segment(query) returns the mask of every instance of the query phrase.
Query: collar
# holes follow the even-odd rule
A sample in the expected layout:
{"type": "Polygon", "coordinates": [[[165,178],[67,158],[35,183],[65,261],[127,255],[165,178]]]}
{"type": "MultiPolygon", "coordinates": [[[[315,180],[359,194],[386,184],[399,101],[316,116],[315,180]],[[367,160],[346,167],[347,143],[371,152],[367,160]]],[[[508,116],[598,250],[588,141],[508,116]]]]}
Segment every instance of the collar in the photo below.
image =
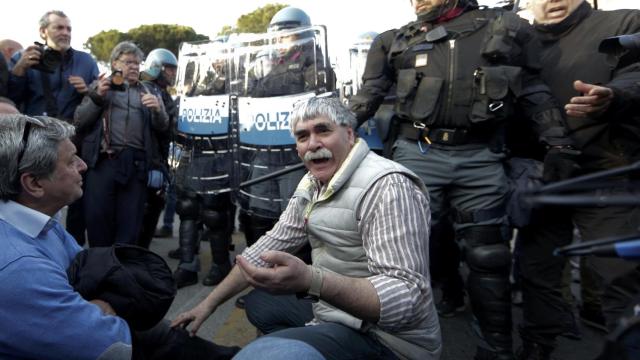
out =
{"type": "Polygon", "coordinates": [[[558,23],[546,25],[542,24],[534,24],[535,29],[537,30],[542,41],[555,41],[562,37],[566,33],[570,31],[585,18],[589,16],[592,11],[592,7],[587,1],[583,1],[569,16],[558,23]]]}
{"type": "Polygon", "coordinates": [[[437,24],[441,23],[446,22],[457,17],[463,13],[464,11],[465,13],[465,8],[458,7],[454,7],[443,14],[435,20],[436,25],[437,24]]]}
{"type": "Polygon", "coordinates": [[[53,226],[55,219],[45,214],[30,208],[11,200],[7,201],[0,201],[0,218],[31,238],[35,238],[44,231],[48,231],[53,226]]]}

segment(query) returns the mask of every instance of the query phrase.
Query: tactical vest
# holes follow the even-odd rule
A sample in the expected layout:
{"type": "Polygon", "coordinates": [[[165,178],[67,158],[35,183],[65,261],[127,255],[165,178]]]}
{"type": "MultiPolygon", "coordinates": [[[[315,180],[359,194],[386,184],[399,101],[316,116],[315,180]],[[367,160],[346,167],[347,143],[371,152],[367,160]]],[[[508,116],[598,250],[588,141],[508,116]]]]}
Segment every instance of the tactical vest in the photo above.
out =
{"type": "Polygon", "coordinates": [[[413,125],[434,128],[468,129],[481,133],[492,134],[497,126],[513,115],[515,98],[522,92],[521,68],[523,61],[520,57],[522,50],[516,39],[522,21],[515,14],[497,9],[482,9],[469,11],[443,24],[436,25],[414,22],[403,27],[397,32],[388,54],[388,61],[396,71],[397,84],[395,106],[395,113],[402,120],[413,125]]]}
{"type": "MultiPolygon", "coordinates": [[[[298,211],[306,217],[308,238],[312,248],[312,264],[328,271],[352,277],[368,277],[373,275],[368,269],[367,257],[362,244],[363,240],[358,225],[357,213],[362,200],[376,181],[386,175],[393,173],[400,173],[408,177],[419,186],[427,196],[427,192],[422,182],[415,174],[401,165],[372,153],[364,141],[359,139],[342,166],[334,176],[322,196],[314,202],[313,197],[314,187],[308,177],[304,177],[293,196],[305,199],[298,202],[298,211]]],[[[390,333],[370,324],[363,324],[362,320],[334,307],[323,301],[313,304],[314,317],[321,322],[336,322],[352,328],[372,332],[380,341],[391,349],[401,358],[422,359],[437,359],[440,352],[441,341],[437,315],[434,308],[430,309],[428,317],[415,329],[390,333]]]]}

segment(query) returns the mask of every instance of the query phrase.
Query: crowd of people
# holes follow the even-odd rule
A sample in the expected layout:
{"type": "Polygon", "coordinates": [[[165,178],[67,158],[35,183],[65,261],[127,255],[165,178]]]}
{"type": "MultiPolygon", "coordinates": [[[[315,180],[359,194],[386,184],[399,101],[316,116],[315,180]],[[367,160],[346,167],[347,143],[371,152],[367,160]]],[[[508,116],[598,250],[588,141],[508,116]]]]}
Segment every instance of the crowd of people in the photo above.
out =
{"type": "MultiPolygon", "coordinates": [[[[0,40],[0,148],[0,242],[5,250],[0,257],[0,288],[0,321],[8,331],[0,332],[0,358],[67,359],[439,359],[444,351],[439,317],[454,316],[469,304],[480,333],[474,360],[551,359],[558,337],[575,329],[576,316],[567,295],[567,258],[553,255],[555,249],[572,243],[577,233],[582,242],[637,235],[640,230],[640,205],[598,203],[583,205],[547,204],[533,206],[517,195],[530,183],[547,184],[630,165],[640,160],[640,57],[624,48],[634,42],[617,42],[613,53],[600,53],[602,40],[640,32],[640,10],[599,11],[585,0],[532,0],[533,25],[506,9],[480,7],[475,0],[411,0],[417,21],[379,34],[369,48],[360,89],[344,103],[336,96],[307,97],[296,102],[288,120],[292,142],[267,144],[240,139],[240,157],[250,164],[241,181],[259,179],[267,169],[285,169],[301,161],[306,169],[248,186],[236,197],[228,170],[232,165],[230,127],[209,137],[178,132],[178,104],[167,91],[176,81],[179,60],[167,49],[155,49],[146,56],[134,42],[120,41],[110,53],[110,74],[101,74],[90,54],[71,48],[71,20],[60,10],[46,12],[38,22],[42,43],[23,47],[13,40],[0,40]],[[167,310],[159,301],[198,281],[200,240],[210,241],[213,263],[203,283],[214,288],[199,305],[173,318],[140,327],[131,313],[102,292],[78,287],[71,275],[79,263],[89,269],[88,283],[104,281],[96,275],[113,262],[140,279],[140,289],[123,291],[125,304],[141,294],[155,306],[146,308],[161,319],[167,310]],[[219,306],[250,287],[254,288],[238,302],[261,336],[243,348],[220,346],[194,335],[219,306]],[[178,248],[169,255],[181,260],[173,275],[162,262],[152,266],[136,256],[155,257],[148,249],[154,235],[170,235],[173,206],[180,219],[178,248]],[[357,134],[357,128],[376,115],[383,104],[393,109],[393,117],[386,117],[385,150],[378,155],[357,134]],[[517,326],[523,345],[513,351],[512,295],[522,292],[523,321],[517,326]],[[229,251],[237,212],[248,246],[232,260],[229,251]],[[169,146],[181,146],[183,153],[175,177],[168,169],[169,146]],[[165,209],[171,217],[155,230],[168,193],[174,196],[165,209]],[[91,257],[87,250],[110,249],[109,256],[91,257]],[[67,206],[66,229],[61,225],[60,210],[67,206]],[[469,275],[463,281],[460,264],[463,260],[469,275]]],[[[216,77],[216,94],[259,98],[335,91],[335,77],[320,46],[306,40],[312,20],[301,9],[286,7],[274,16],[268,30],[283,50],[246,64],[246,84],[235,89],[224,75],[216,77]]],[[[587,257],[580,262],[585,294],[579,316],[606,333],[615,333],[624,317],[637,316],[640,300],[640,266],[616,257],[587,257]]],[[[584,198],[618,198],[636,190],[637,173],[620,173],[604,188],[582,190],[584,198]]],[[[640,358],[636,344],[608,359],[640,358]]]]}

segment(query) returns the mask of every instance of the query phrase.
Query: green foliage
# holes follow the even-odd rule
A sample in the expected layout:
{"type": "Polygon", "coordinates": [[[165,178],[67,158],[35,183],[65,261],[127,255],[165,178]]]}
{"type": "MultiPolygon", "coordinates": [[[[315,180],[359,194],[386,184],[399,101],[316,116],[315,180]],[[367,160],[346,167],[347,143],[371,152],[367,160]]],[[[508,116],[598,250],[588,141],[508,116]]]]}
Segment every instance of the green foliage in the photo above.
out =
{"type": "Polygon", "coordinates": [[[222,36],[228,35],[232,33],[233,33],[234,29],[230,26],[228,25],[224,25],[221,29],[217,34],[217,35],[222,36]]]}
{"type": "Polygon", "coordinates": [[[112,50],[115,45],[120,42],[128,39],[127,34],[120,32],[117,30],[110,30],[106,31],[103,31],[91,37],[84,43],[84,47],[99,61],[108,62],[112,50]]]}
{"type": "Polygon", "coordinates": [[[179,48],[180,42],[190,41],[207,40],[208,37],[198,34],[190,27],[178,25],[155,24],[153,25],[142,25],[137,28],[129,30],[128,33],[133,41],[138,45],[145,54],[156,48],[165,48],[177,55],[179,48]]]}
{"type": "Polygon", "coordinates": [[[290,5],[276,3],[274,4],[268,4],[253,11],[253,12],[243,15],[237,20],[235,29],[228,25],[226,25],[220,30],[219,35],[225,35],[232,32],[243,33],[263,33],[267,31],[267,28],[272,17],[280,10],[290,5]]]}
{"type": "Polygon", "coordinates": [[[132,41],[138,45],[145,54],[156,48],[165,48],[177,55],[179,48],[181,42],[191,41],[208,40],[207,36],[201,34],[197,34],[191,27],[179,25],[157,24],[152,25],[142,25],[136,28],[130,30],[126,33],[122,33],[115,30],[103,31],[96,35],[89,38],[84,45],[99,61],[108,62],[111,51],[117,43],[126,40],[132,41]]]}

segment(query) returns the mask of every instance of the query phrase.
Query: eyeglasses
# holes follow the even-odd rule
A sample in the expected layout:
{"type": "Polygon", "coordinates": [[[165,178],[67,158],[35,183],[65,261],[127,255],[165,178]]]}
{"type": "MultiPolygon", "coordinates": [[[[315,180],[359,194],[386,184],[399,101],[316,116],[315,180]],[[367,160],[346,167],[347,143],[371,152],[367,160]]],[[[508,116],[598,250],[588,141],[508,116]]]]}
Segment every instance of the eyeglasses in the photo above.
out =
{"type": "Polygon", "coordinates": [[[119,61],[127,66],[140,66],[141,62],[139,61],[130,60],[126,60],[118,59],[118,61],[119,61]]]}
{"type": "Polygon", "coordinates": [[[31,121],[26,121],[23,131],[22,138],[21,147],[19,153],[18,152],[17,163],[18,167],[19,167],[27,147],[29,137],[32,125],[31,121]]]}
{"type": "Polygon", "coordinates": [[[44,127],[44,124],[41,123],[39,119],[30,117],[26,119],[25,124],[23,129],[21,145],[17,158],[17,167],[19,168],[21,162],[23,158],[26,151],[32,126],[35,125],[35,126],[44,127]]]}

